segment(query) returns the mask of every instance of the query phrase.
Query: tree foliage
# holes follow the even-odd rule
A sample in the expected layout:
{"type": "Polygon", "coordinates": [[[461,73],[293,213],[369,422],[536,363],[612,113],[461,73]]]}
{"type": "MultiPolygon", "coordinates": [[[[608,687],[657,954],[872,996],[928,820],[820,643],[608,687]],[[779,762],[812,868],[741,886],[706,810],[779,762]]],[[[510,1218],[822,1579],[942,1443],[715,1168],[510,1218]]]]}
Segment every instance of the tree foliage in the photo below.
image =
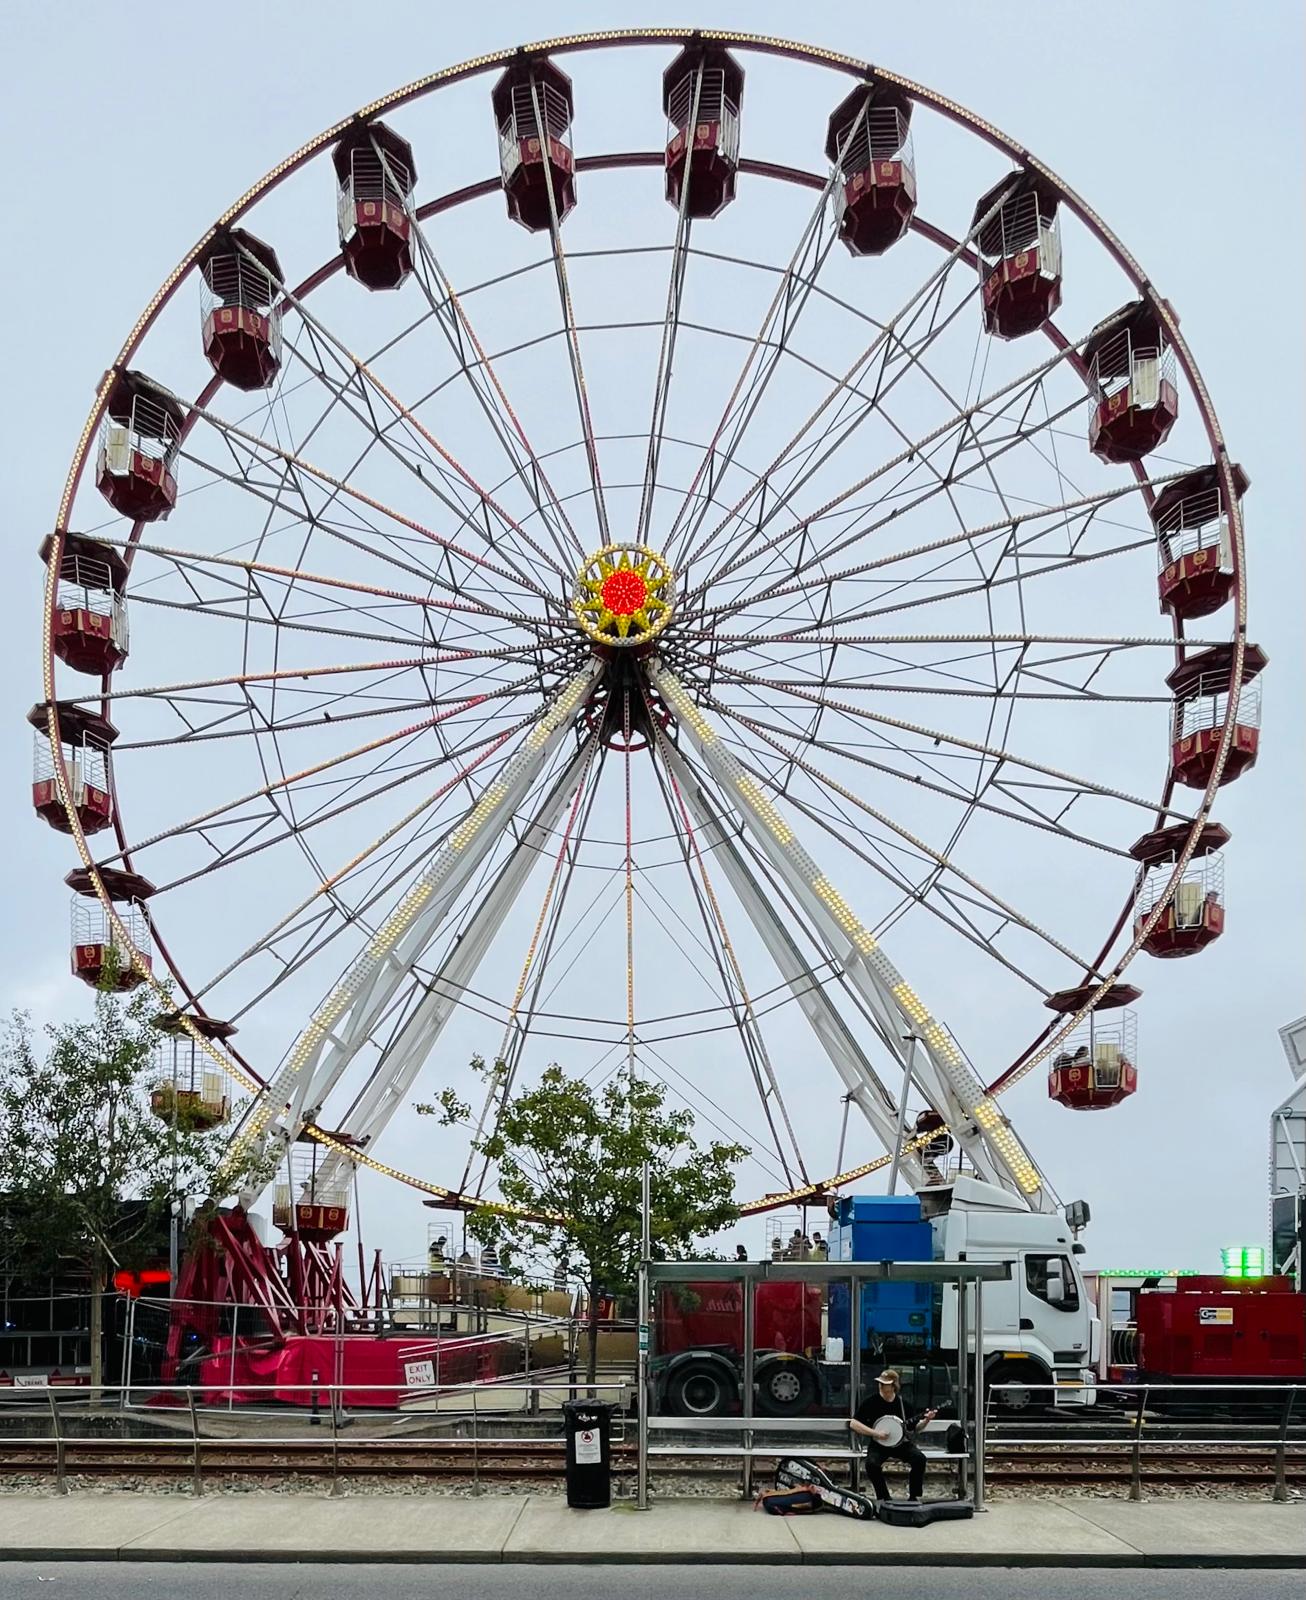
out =
{"type": "MultiPolygon", "coordinates": [[[[655,1259],[684,1259],[696,1254],[696,1243],[732,1224],[739,1216],[733,1199],[735,1167],[751,1153],[744,1145],[714,1141],[705,1147],[695,1142],[693,1113],[667,1107],[665,1086],[640,1078],[614,1077],[599,1089],[552,1064],[535,1086],[506,1101],[491,1132],[474,1140],[474,1151],[495,1169],[502,1206],[484,1205],[471,1213],[468,1230],[484,1244],[493,1245],[504,1265],[520,1274],[523,1263],[551,1259],[583,1274],[591,1305],[590,1378],[594,1373],[597,1294],[627,1289],[636,1279],[641,1251],[642,1168],[650,1163],[651,1252],[655,1259]]],[[[470,1108],[447,1090],[436,1104],[416,1108],[447,1123],[470,1121],[470,1108]]],[[[479,1058],[472,1063],[498,1093],[504,1080],[502,1063],[488,1069],[479,1058]]]]}
{"type": "Polygon", "coordinates": [[[17,1275],[47,1274],[69,1259],[87,1270],[93,1292],[92,1381],[97,1382],[101,1353],[98,1332],[99,1296],[115,1269],[140,1267],[157,1249],[176,1195],[210,1196],[223,1156],[225,1133],[174,1127],[151,1114],[148,1094],[159,1034],[149,1020],[158,998],[141,989],[128,1001],[101,989],[90,1021],[50,1025],[44,1052],[25,1013],[16,1012],[0,1036],[0,1207],[4,1214],[4,1267],[17,1275]]]}

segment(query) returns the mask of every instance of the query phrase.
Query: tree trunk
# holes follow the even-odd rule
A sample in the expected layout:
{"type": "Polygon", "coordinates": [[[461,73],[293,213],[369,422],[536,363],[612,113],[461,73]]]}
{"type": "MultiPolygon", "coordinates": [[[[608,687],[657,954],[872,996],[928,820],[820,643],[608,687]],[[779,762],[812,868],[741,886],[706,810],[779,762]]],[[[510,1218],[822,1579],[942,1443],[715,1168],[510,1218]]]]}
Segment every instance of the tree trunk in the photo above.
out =
{"type": "Polygon", "coordinates": [[[593,1387],[596,1381],[597,1363],[597,1341],[599,1317],[598,1283],[592,1279],[589,1283],[588,1308],[588,1321],[589,1347],[587,1357],[587,1382],[590,1387],[589,1398],[594,1399],[593,1387]]]}
{"type": "Polygon", "coordinates": [[[97,1257],[92,1264],[90,1274],[91,1296],[89,1330],[90,1340],[90,1380],[91,1390],[90,1401],[92,1408],[96,1407],[102,1398],[100,1388],[103,1382],[103,1305],[105,1276],[102,1258],[97,1257]]]}

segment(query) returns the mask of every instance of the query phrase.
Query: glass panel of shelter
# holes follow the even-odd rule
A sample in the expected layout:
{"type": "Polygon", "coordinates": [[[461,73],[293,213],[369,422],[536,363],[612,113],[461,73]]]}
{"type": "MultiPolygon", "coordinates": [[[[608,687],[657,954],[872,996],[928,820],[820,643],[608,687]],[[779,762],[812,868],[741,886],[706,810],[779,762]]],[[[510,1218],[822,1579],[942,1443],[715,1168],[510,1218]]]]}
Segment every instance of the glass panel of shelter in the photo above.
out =
{"type": "MultiPolygon", "coordinates": [[[[933,1407],[939,1414],[938,1444],[948,1423],[966,1423],[975,1410],[970,1400],[974,1287],[932,1282],[838,1273],[828,1263],[787,1262],[683,1265],[670,1282],[656,1270],[650,1285],[648,1350],[650,1441],[655,1454],[714,1446],[741,1459],[741,1484],[746,1497],[753,1490],[753,1460],[791,1455],[813,1459],[834,1477],[860,1487],[865,1440],[847,1430],[847,1418],[874,1410],[878,1377],[890,1366],[899,1373],[907,1417],[933,1407]],[[954,1341],[968,1355],[959,1363],[956,1350],[930,1358],[930,1330],[940,1328],[944,1296],[959,1294],[965,1303],[954,1341]],[[753,1380],[750,1406],[745,1383],[750,1372],[753,1380]]],[[[959,1469],[959,1493],[967,1494],[967,1463],[949,1461],[959,1469]]]]}

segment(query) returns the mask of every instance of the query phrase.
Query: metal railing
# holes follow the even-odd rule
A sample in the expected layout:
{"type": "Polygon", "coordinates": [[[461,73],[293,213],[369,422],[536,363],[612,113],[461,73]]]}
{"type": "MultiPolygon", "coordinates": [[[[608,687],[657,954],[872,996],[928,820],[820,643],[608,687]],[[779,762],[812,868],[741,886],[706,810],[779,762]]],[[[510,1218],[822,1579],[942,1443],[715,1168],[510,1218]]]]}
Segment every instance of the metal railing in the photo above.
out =
{"type": "MultiPolygon", "coordinates": [[[[394,1394],[394,1384],[286,1383],[244,1386],[244,1392],[299,1393],[308,1404],[292,1411],[286,1405],[242,1407],[237,1420],[250,1424],[270,1419],[282,1425],[277,1432],[230,1432],[232,1413],[204,1403],[204,1388],[176,1385],[150,1386],[148,1405],[141,1405],[123,1385],[46,1389],[44,1406],[30,1403],[31,1390],[0,1392],[0,1452],[51,1449],[58,1493],[68,1494],[68,1480],[82,1463],[69,1465],[70,1447],[127,1445],[174,1456],[186,1465],[193,1495],[203,1495],[205,1469],[220,1470],[223,1456],[274,1456],[318,1444],[326,1466],[297,1467],[291,1459],[274,1464],[288,1473],[304,1470],[329,1474],[332,1495],[339,1493],[342,1448],[365,1451],[369,1446],[409,1445],[415,1450],[434,1441],[398,1427],[419,1418],[440,1426],[445,1436],[466,1447],[471,1460],[472,1494],[481,1493],[484,1448],[497,1437],[485,1431],[504,1412],[486,1407],[487,1392],[521,1394],[523,1411],[538,1419],[550,1414],[539,1401],[552,1396],[560,1421],[562,1401],[607,1396],[617,1407],[612,1443],[626,1443],[624,1406],[629,1397],[629,1383],[576,1378],[544,1382],[446,1385],[437,1393],[440,1400],[464,1398],[463,1406],[431,1413],[419,1406],[360,1409],[356,1396],[368,1393],[394,1394]],[[341,1434],[368,1424],[387,1427],[385,1434],[348,1441],[341,1434]],[[15,1432],[6,1423],[38,1419],[49,1422],[47,1432],[15,1432]],[[149,1436],[129,1433],[129,1426],[143,1427],[146,1418],[159,1432],[149,1436]],[[307,1430],[324,1428],[327,1433],[314,1436],[307,1430]]],[[[24,1473],[39,1469],[40,1461],[22,1464],[24,1473]]],[[[562,1433],[540,1434],[536,1437],[558,1441],[562,1433]]],[[[418,1463],[406,1470],[423,1471],[418,1463]]]]}
{"type": "Polygon", "coordinates": [[[1032,1397],[1045,1393],[1055,1403],[1057,1385],[1011,1383],[990,1385],[986,1391],[987,1449],[1044,1444],[1072,1444],[1076,1449],[1127,1450],[1130,1464],[1130,1500],[1142,1500],[1143,1461],[1150,1452],[1158,1460],[1163,1447],[1188,1452],[1262,1448],[1273,1453],[1274,1501],[1287,1502],[1287,1452],[1290,1444],[1306,1447],[1306,1384],[1250,1384],[1230,1382],[1223,1385],[1163,1383],[1095,1384],[1095,1406],[1076,1412],[1081,1420],[1068,1438],[1064,1410],[1042,1421],[1003,1415],[1003,1393],[1032,1397]],[[1019,1425],[1023,1431],[1014,1435],[1006,1430],[1019,1425]],[[1242,1415],[1224,1420],[1234,1410],[1242,1415]]]}

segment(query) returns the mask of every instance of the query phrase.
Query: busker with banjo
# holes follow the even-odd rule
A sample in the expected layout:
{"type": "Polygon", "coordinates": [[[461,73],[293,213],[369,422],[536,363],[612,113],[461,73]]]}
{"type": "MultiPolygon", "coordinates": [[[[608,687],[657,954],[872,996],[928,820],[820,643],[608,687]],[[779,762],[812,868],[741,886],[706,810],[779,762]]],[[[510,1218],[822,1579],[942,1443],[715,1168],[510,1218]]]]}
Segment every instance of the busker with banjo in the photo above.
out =
{"type": "Polygon", "coordinates": [[[877,1377],[876,1392],[858,1410],[858,1415],[848,1421],[851,1432],[867,1439],[867,1470],[877,1498],[886,1501],[892,1499],[884,1476],[883,1462],[891,1457],[905,1461],[909,1468],[909,1498],[915,1502],[921,1500],[927,1459],[912,1439],[917,1426],[933,1419],[937,1413],[934,1407],[909,1417],[900,1390],[900,1378],[897,1370],[887,1369],[877,1377]]]}

